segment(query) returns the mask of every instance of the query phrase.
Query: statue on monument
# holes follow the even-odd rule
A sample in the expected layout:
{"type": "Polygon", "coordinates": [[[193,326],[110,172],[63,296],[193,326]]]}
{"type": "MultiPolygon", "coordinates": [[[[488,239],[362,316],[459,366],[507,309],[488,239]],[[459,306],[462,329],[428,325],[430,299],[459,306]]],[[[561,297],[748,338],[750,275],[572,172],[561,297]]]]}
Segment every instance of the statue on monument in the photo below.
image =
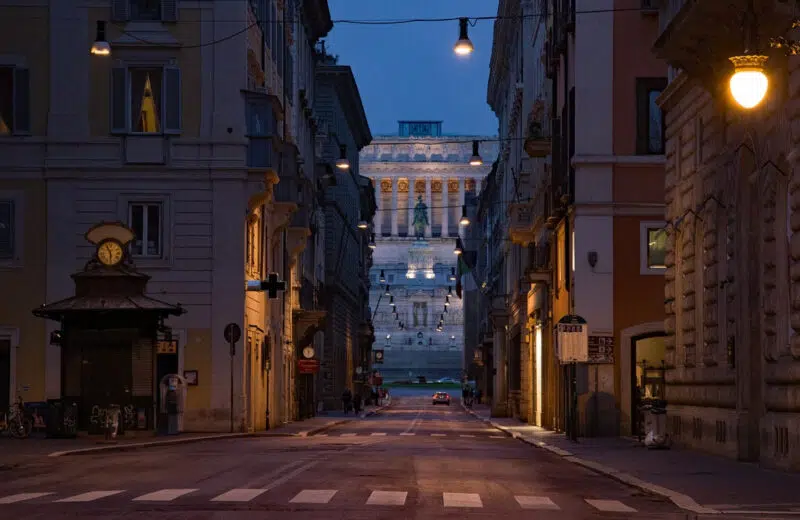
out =
{"type": "Polygon", "coordinates": [[[418,196],[418,200],[414,210],[414,216],[412,225],[414,228],[415,238],[419,239],[423,239],[425,235],[425,230],[429,223],[427,212],[428,207],[423,201],[421,196],[418,196]]]}

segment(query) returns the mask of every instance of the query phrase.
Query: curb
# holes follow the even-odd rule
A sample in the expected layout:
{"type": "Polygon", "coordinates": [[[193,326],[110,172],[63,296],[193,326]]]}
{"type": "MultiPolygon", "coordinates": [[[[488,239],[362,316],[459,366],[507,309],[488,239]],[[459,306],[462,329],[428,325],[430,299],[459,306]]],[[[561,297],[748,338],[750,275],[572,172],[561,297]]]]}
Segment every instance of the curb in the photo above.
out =
{"type": "MultiPolygon", "coordinates": [[[[117,452],[132,451],[140,449],[178,445],[217,440],[262,437],[306,437],[327,431],[350,421],[349,418],[330,423],[305,431],[294,433],[286,433],[267,431],[239,433],[215,434],[197,437],[168,439],[140,443],[120,444],[108,445],[59,451],[49,453],[46,457],[53,458],[80,455],[87,455],[105,452],[117,452]]],[[[379,413],[391,405],[389,404],[366,413],[363,417],[371,416],[379,413]]]]}
{"type": "Polygon", "coordinates": [[[577,457],[570,452],[541,441],[535,441],[509,429],[489,419],[482,417],[462,404],[467,413],[509,436],[532,446],[543,449],[558,456],[571,463],[579,465],[596,473],[604,475],[629,486],[650,494],[668,499],[681,509],[698,514],[720,514],[720,511],[702,506],[689,496],[653,483],[640,479],[630,474],[622,472],[612,467],[577,457]]]}

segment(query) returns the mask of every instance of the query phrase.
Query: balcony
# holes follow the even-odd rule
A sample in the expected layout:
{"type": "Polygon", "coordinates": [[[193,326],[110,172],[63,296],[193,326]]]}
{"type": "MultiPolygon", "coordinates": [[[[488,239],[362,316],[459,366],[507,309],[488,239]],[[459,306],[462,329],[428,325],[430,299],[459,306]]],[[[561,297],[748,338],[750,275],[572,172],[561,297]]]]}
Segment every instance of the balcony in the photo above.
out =
{"type": "MultiPolygon", "coordinates": [[[[652,48],[657,57],[666,61],[670,66],[684,70],[691,78],[696,79],[708,90],[715,93],[727,87],[725,79],[733,70],[728,58],[743,53],[745,36],[741,21],[742,14],[746,12],[748,0],[711,1],[707,0],[665,0],[661,12],[661,33],[652,48]]],[[[755,47],[769,49],[769,38],[784,34],[791,26],[793,19],[791,3],[772,0],[753,0],[758,26],[758,38],[755,47]]]]}
{"type": "Polygon", "coordinates": [[[534,241],[535,234],[534,231],[533,205],[530,201],[525,203],[515,203],[509,204],[508,215],[509,213],[509,237],[514,244],[526,246],[534,241]]]}

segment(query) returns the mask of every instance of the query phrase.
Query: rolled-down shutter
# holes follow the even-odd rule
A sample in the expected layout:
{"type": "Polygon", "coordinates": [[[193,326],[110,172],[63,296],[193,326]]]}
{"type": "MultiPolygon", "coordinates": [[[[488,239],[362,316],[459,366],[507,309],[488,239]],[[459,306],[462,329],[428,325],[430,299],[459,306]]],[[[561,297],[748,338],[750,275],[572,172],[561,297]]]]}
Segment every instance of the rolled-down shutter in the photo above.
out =
{"type": "Polygon", "coordinates": [[[129,0],[112,0],[112,20],[114,21],[123,22],[128,21],[130,17],[129,0]]]}
{"type": "Polygon", "coordinates": [[[181,129],[181,83],[180,70],[176,67],[165,67],[164,72],[164,88],[165,92],[164,101],[164,133],[180,133],[181,129]]]}
{"type": "Polygon", "coordinates": [[[161,0],[161,13],[163,22],[176,22],[178,18],[178,11],[177,0],[161,0]]]}
{"type": "Polygon", "coordinates": [[[125,68],[121,67],[114,67],[112,71],[110,99],[110,120],[112,133],[124,133],[127,129],[127,72],[125,68]]]}

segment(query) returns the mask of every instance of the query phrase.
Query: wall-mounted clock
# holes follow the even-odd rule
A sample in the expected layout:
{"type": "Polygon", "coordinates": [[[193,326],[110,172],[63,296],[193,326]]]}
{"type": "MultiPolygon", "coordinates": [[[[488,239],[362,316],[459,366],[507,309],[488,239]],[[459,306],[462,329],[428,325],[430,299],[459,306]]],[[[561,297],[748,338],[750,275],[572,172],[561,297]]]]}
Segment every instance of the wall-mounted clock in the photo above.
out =
{"type": "Polygon", "coordinates": [[[308,346],[303,349],[302,354],[306,359],[311,359],[315,356],[315,351],[313,347],[312,346],[308,346]]]}
{"type": "Polygon", "coordinates": [[[97,249],[97,258],[103,265],[111,267],[120,263],[124,256],[123,246],[117,241],[113,239],[107,239],[98,244],[97,249]]]}

